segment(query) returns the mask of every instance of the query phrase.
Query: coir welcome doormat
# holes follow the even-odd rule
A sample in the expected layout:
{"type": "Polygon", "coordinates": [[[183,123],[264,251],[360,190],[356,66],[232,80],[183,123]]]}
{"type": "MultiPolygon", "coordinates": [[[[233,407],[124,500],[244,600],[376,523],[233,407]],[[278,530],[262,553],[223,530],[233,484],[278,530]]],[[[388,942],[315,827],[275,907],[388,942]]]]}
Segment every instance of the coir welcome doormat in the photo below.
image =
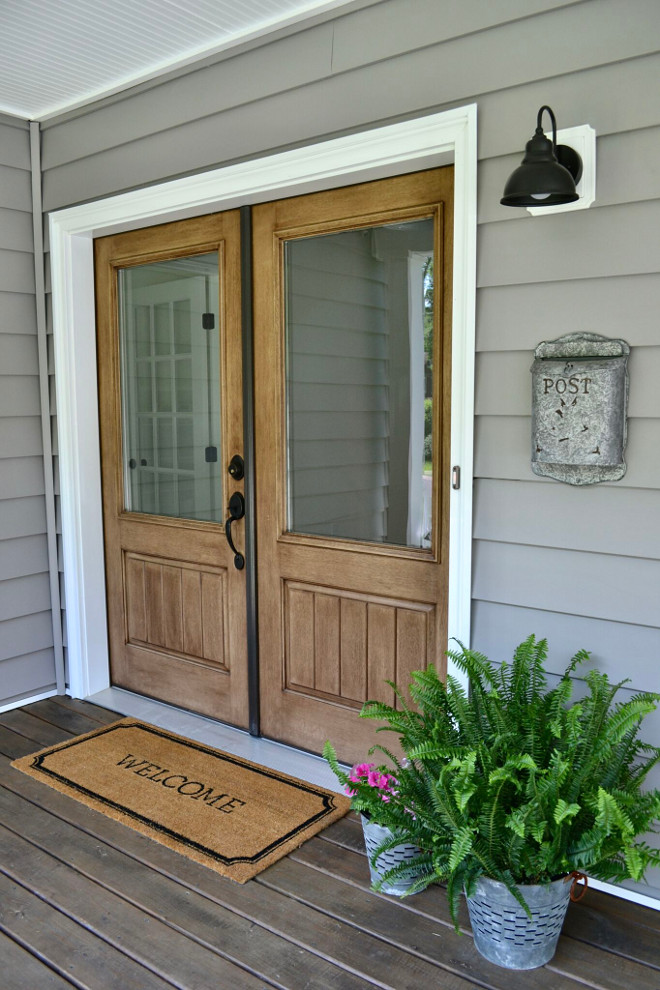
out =
{"type": "Polygon", "coordinates": [[[11,766],[242,884],[347,812],[350,802],[343,796],[129,718],[15,761],[11,766]]]}

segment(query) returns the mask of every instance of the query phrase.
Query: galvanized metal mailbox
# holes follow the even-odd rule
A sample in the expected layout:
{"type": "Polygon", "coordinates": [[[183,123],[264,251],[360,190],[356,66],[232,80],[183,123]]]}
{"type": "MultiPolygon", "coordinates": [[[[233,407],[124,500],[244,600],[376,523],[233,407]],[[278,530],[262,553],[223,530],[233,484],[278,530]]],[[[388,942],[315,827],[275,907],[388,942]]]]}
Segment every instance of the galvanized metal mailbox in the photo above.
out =
{"type": "Polygon", "coordinates": [[[587,333],[576,333],[540,343],[535,350],[535,359],[532,369],[532,470],[537,474],[576,485],[584,485],[621,479],[627,470],[624,458],[627,424],[628,377],[627,364],[630,348],[625,341],[587,333]]]}

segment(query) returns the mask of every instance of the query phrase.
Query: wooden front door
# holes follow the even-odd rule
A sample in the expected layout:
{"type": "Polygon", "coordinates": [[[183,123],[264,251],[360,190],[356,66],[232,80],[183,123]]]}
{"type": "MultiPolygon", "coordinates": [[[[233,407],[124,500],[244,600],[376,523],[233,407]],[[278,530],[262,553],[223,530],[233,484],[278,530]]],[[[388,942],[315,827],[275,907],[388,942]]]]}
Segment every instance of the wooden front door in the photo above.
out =
{"type": "Polygon", "coordinates": [[[362,759],[375,739],[373,723],[358,719],[358,710],[367,698],[395,702],[389,679],[406,689],[411,671],[435,662],[444,674],[447,630],[451,263],[453,171],[451,167],[256,206],[253,211],[255,366],[255,414],[261,718],[265,735],[318,752],[329,737],[345,760],[362,759]]]}
{"type": "MultiPolygon", "coordinates": [[[[243,425],[239,213],[233,212],[116,235],[95,242],[98,355],[107,599],[112,683],[243,727],[248,725],[245,574],[236,568],[224,529],[230,495],[243,492],[243,481],[229,475],[226,468],[234,456],[243,454],[243,425]]],[[[235,520],[230,533],[238,548],[243,546],[243,520],[235,520]]]]}
{"type": "MultiPolygon", "coordinates": [[[[452,206],[453,171],[450,167],[256,206],[253,210],[254,407],[259,673],[263,734],[317,752],[330,737],[343,759],[362,758],[375,738],[373,724],[359,720],[358,711],[367,698],[395,701],[388,679],[406,689],[411,671],[435,662],[444,671],[447,602],[452,206]]],[[[232,457],[243,454],[243,407],[239,214],[232,212],[101,238],[96,245],[97,310],[104,517],[112,683],[244,727],[249,723],[245,569],[238,569],[224,530],[231,496],[243,494],[243,482],[227,473],[232,457]]],[[[239,551],[244,549],[244,520],[236,520],[229,531],[239,551]]]]}

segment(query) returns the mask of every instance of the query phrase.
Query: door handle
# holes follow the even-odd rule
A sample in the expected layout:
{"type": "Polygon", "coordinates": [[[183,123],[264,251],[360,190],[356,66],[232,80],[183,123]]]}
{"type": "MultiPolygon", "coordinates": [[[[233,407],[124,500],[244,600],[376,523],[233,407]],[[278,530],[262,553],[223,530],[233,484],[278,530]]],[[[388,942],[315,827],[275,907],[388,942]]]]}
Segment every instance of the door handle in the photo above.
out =
{"type": "Polygon", "coordinates": [[[243,569],[245,562],[244,557],[235,547],[231,534],[231,526],[232,522],[242,519],[245,515],[245,501],[242,492],[234,492],[230,498],[228,506],[229,516],[225,523],[225,532],[228,544],[234,555],[234,567],[239,570],[243,569]]]}

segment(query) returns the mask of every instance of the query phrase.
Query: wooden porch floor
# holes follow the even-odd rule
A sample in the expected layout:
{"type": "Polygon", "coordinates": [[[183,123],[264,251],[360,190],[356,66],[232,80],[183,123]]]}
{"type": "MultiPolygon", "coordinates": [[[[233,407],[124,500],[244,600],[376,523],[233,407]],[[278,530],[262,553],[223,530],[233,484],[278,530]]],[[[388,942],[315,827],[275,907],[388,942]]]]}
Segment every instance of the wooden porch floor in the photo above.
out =
{"type": "Polygon", "coordinates": [[[556,956],[550,965],[530,973],[509,972],[489,964],[474,950],[466,914],[462,920],[467,933],[458,937],[451,928],[443,892],[437,887],[403,901],[371,893],[359,822],[348,817],[241,887],[10,768],[9,760],[115,720],[119,716],[87,703],[57,697],[0,715],[0,985],[6,990],[61,990],[72,987],[94,990],[152,990],[175,987],[187,990],[260,990],[273,987],[300,990],[355,990],[369,988],[466,990],[477,987],[495,990],[575,990],[586,987],[607,990],[660,990],[660,913],[592,890],[579,905],[571,905],[556,956]]]}

